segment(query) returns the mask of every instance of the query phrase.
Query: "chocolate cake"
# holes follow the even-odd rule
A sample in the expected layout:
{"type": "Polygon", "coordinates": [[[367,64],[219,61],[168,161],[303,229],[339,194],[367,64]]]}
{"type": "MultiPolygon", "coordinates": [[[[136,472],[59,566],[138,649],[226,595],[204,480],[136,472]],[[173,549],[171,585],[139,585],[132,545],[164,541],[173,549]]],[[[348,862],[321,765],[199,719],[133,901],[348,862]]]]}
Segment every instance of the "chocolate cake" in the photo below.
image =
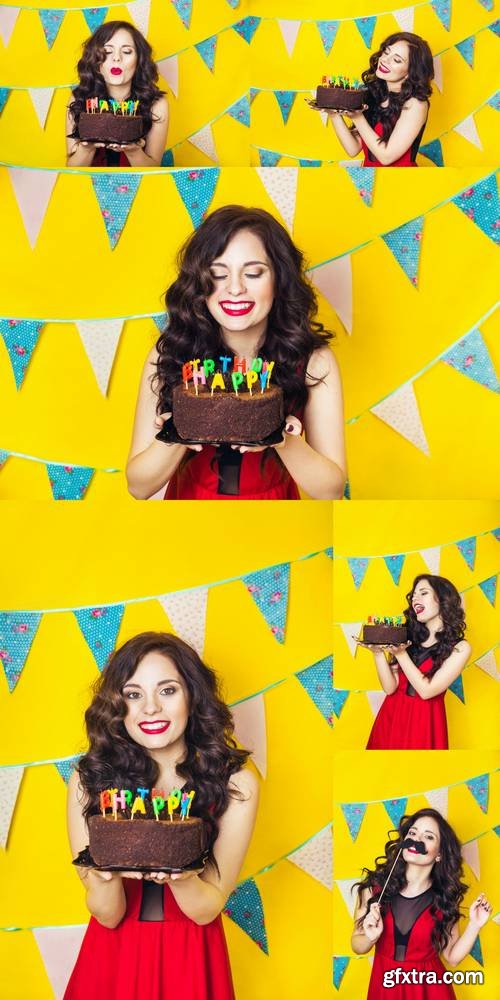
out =
{"type": "Polygon", "coordinates": [[[256,388],[252,393],[239,388],[238,393],[227,391],[214,391],[213,396],[208,386],[198,385],[198,395],[193,384],[187,382],[187,388],[184,384],[174,387],[172,401],[173,421],[178,435],[186,441],[199,442],[259,442],[264,440],[281,426],[284,418],[283,397],[282,390],[277,386],[271,386],[263,392],[256,388]]]}
{"type": "Polygon", "coordinates": [[[92,815],[88,820],[90,854],[94,862],[100,866],[144,867],[152,870],[164,868],[181,869],[202,857],[206,847],[206,840],[203,822],[200,818],[194,817],[181,820],[178,816],[171,819],[146,819],[139,815],[130,820],[119,815],[116,820],[112,815],[92,815]]]}
{"type": "Polygon", "coordinates": [[[397,625],[377,623],[378,624],[365,624],[363,627],[363,642],[376,645],[399,645],[407,642],[407,630],[405,625],[397,625]]]}
{"type": "Polygon", "coordinates": [[[142,116],[118,114],[104,111],[95,113],[81,112],[78,121],[78,132],[80,140],[92,142],[99,142],[107,144],[123,144],[134,143],[144,136],[144,124],[142,116]]]}
{"type": "Polygon", "coordinates": [[[366,102],[367,90],[363,88],[346,88],[338,86],[318,86],[316,92],[316,103],[318,108],[345,111],[352,111],[361,110],[366,102]]]}

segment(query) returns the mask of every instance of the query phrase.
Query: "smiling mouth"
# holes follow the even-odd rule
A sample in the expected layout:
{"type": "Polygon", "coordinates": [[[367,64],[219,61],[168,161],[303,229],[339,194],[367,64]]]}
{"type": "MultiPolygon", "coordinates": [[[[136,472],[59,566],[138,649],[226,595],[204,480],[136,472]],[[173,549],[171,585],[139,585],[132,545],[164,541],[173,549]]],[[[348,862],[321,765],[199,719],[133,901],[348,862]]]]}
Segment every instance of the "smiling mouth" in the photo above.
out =
{"type": "Polygon", "coordinates": [[[229,301],[221,301],[219,304],[224,313],[230,316],[234,316],[245,315],[251,312],[255,304],[254,302],[246,301],[237,303],[229,301]]]}
{"type": "Polygon", "coordinates": [[[139,724],[139,728],[146,734],[153,735],[162,734],[167,731],[170,725],[170,722],[162,721],[156,722],[144,722],[139,724]]]}
{"type": "Polygon", "coordinates": [[[379,70],[384,73],[388,73],[389,72],[389,68],[384,65],[383,63],[379,63],[379,70]]]}

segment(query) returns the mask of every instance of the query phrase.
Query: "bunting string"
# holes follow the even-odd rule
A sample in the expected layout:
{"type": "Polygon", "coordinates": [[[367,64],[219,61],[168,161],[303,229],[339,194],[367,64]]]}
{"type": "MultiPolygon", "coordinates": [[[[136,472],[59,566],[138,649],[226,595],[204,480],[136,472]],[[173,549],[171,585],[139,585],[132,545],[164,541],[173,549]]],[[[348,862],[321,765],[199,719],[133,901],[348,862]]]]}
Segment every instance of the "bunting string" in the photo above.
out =
{"type": "MultiPolygon", "coordinates": [[[[380,804],[384,805],[389,801],[408,801],[408,799],[423,796],[425,797],[429,792],[434,792],[445,787],[449,789],[465,786],[483,779],[486,779],[500,771],[500,767],[494,769],[486,774],[475,776],[448,784],[436,786],[430,789],[418,791],[413,791],[404,796],[390,796],[388,795],[381,799],[363,800],[363,805],[380,804]]],[[[354,804],[350,802],[342,802],[338,800],[334,800],[334,805],[340,806],[354,804]]]]}
{"type": "MultiPolygon", "coordinates": [[[[485,537],[491,534],[500,541],[500,527],[495,527],[478,533],[470,538],[478,539],[485,537]]],[[[393,553],[389,554],[380,554],[356,557],[370,560],[391,558],[395,555],[393,553]]],[[[415,548],[399,552],[396,557],[417,554],[422,554],[423,548],[415,548]]],[[[457,546],[462,540],[461,539],[443,543],[436,547],[442,549],[457,546]]],[[[334,552],[334,560],[349,559],[350,557],[340,553],[337,548],[334,552]]]]}

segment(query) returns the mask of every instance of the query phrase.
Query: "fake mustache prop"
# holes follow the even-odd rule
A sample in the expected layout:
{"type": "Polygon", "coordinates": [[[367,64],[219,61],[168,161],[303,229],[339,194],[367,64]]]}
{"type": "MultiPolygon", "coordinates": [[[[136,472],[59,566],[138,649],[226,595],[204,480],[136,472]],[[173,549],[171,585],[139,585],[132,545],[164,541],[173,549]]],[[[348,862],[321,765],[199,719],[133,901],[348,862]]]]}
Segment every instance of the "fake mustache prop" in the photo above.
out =
{"type": "Polygon", "coordinates": [[[406,838],[403,842],[400,849],[397,854],[379,897],[376,902],[380,903],[395,866],[403,850],[410,848],[414,849],[417,853],[425,855],[427,852],[423,842],[410,838],[406,838]]]}

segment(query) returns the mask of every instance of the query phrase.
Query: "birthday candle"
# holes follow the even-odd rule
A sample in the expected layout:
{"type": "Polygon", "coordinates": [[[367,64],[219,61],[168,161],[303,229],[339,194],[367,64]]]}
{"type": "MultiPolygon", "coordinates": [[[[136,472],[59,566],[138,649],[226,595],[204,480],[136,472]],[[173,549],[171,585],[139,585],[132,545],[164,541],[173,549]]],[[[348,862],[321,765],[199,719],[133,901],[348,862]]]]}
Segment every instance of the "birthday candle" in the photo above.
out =
{"type": "Polygon", "coordinates": [[[192,362],[185,362],[182,367],[182,378],[187,390],[188,386],[187,383],[193,376],[193,369],[192,362]]]}
{"type": "Polygon", "coordinates": [[[252,385],[258,381],[258,372],[251,370],[249,370],[246,375],[247,386],[251,396],[252,394],[252,385]]]}
{"type": "Polygon", "coordinates": [[[204,359],[203,364],[204,372],[206,376],[214,373],[215,369],[215,361],[212,359],[204,359]]]}
{"type": "Polygon", "coordinates": [[[134,101],[133,112],[134,116],[139,106],[139,100],[135,100],[137,101],[134,101]]]}
{"type": "Polygon", "coordinates": [[[198,371],[198,366],[200,363],[200,359],[193,359],[191,363],[194,371],[198,371]]]}
{"type": "Polygon", "coordinates": [[[141,788],[137,788],[137,792],[141,797],[144,801],[145,797],[149,794],[149,789],[141,788]]]}
{"type": "Polygon", "coordinates": [[[116,798],[118,790],[118,789],[114,788],[116,789],[110,789],[111,800],[114,819],[117,820],[117,807],[116,798]]]}
{"type": "Polygon", "coordinates": [[[223,377],[221,373],[217,372],[215,374],[211,384],[211,393],[212,397],[215,388],[219,388],[225,391],[225,385],[223,377]]]}
{"type": "Polygon", "coordinates": [[[220,356],[218,361],[221,361],[222,365],[222,373],[226,373],[228,366],[231,362],[232,358],[224,356],[220,356]]]}
{"type": "Polygon", "coordinates": [[[105,816],[105,809],[111,807],[111,795],[109,790],[102,790],[99,797],[100,803],[100,807],[102,811],[103,816],[105,816]]]}
{"type": "Polygon", "coordinates": [[[89,112],[91,109],[91,100],[87,98],[85,106],[86,108],[86,112],[89,112]]]}
{"type": "Polygon", "coordinates": [[[109,111],[109,106],[107,100],[103,99],[99,100],[99,110],[100,112],[109,111]]]}
{"type": "Polygon", "coordinates": [[[180,789],[173,789],[170,794],[168,798],[168,811],[171,822],[173,819],[173,813],[178,807],[181,801],[182,794],[180,789]]]}
{"type": "Polygon", "coordinates": [[[121,789],[119,793],[117,792],[114,797],[115,808],[125,809],[127,805],[127,801],[125,795],[125,790],[121,789]]]}
{"type": "Polygon", "coordinates": [[[267,382],[267,386],[269,386],[271,375],[275,365],[275,361],[272,361],[267,363],[266,368],[267,382]]]}
{"type": "Polygon", "coordinates": [[[187,807],[186,814],[186,818],[189,818],[189,814],[191,806],[193,800],[195,795],[195,792],[196,791],[192,790],[188,793],[188,797],[189,801],[187,807]]]}
{"type": "Polygon", "coordinates": [[[238,396],[238,386],[240,386],[244,380],[244,376],[241,372],[237,371],[233,371],[231,374],[231,378],[234,391],[238,396]]]}
{"type": "Polygon", "coordinates": [[[128,110],[128,101],[122,101],[120,105],[122,115],[126,114],[128,110]]]}
{"type": "Polygon", "coordinates": [[[153,808],[156,820],[159,820],[159,813],[165,806],[165,800],[162,796],[157,795],[152,798],[153,808]]]}
{"type": "Polygon", "coordinates": [[[251,367],[251,369],[259,374],[262,370],[263,364],[263,360],[261,357],[257,357],[252,360],[251,367]]]}
{"type": "Polygon", "coordinates": [[[206,377],[205,373],[203,369],[198,369],[193,372],[193,382],[195,387],[197,393],[197,388],[199,383],[206,385],[206,377]]]}
{"type": "Polygon", "coordinates": [[[133,819],[135,812],[140,812],[144,815],[146,814],[146,810],[143,798],[139,794],[135,799],[131,811],[131,818],[133,819]]]}
{"type": "Polygon", "coordinates": [[[247,369],[246,362],[245,358],[240,359],[235,356],[233,364],[233,372],[241,372],[245,374],[247,369]]]}

